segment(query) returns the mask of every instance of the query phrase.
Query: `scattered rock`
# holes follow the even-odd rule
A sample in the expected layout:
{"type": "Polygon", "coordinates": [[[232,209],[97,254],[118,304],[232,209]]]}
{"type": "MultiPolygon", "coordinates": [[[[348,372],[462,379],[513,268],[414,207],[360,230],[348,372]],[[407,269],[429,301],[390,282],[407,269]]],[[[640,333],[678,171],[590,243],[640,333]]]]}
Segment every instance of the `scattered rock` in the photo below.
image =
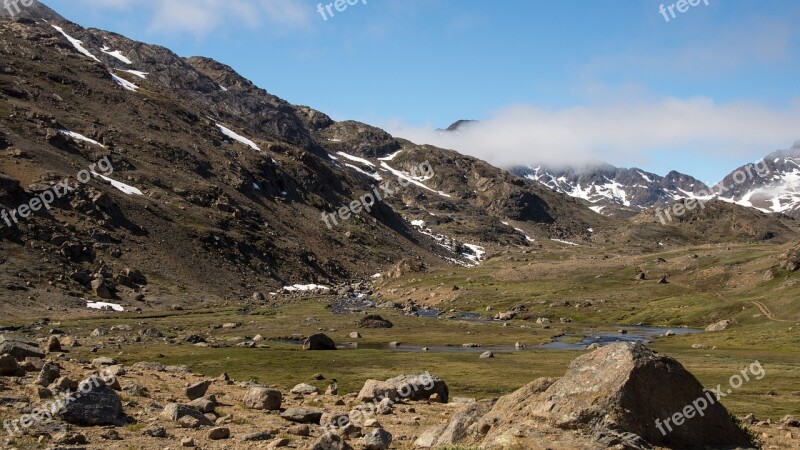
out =
{"type": "Polygon", "coordinates": [[[19,365],[17,360],[14,356],[7,354],[3,354],[0,358],[0,376],[13,376],[17,373],[19,369],[19,365]]]}
{"type": "Polygon", "coordinates": [[[280,409],[282,401],[282,395],[280,391],[274,389],[263,387],[254,387],[249,389],[244,398],[242,403],[251,408],[261,410],[276,410],[280,409]]]}
{"type": "Polygon", "coordinates": [[[392,322],[384,319],[379,315],[368,315],[359,320],[359,328],[367,328],[378,329],[382,328],[386,329],[394,327],[393,326],[392,322]]]}
{"type": "Polygon", "coordinates": [[[275,437],[273,433],[262,431],[248,434],[241,436],[241,440],[247,442],[263,441],[272,439],[275,437]]]}
{"type": "Polygon", "coordinates": [[[301,383],[293,387],[290,392],[293,394],[307,395],[318,394],[320,390],[316,387],[305,383],[301,383]]]}
{"type": "Polygon", "coordinates": [[[203,413],[213,413],[217,405],[216,398],[213,395],[205,397],[197,398],[186,405],[197,410],[203,413]]]}
{"type": "Polygon", "coordinates": [[[353,447],[343,440],[340,436],[330,433],[326,433],[321,436],[316,442],[312,448],[312,450],[353,450],[353,447]]]}
{"type": "Polygon", "coordinates": [[[449,443],[462,441],[467,436],[470,429],[476,422],[489,412],[494,405],[496,400],[483,400],[479,402],[473,402],[453,415],[449,422],[422,433],[415,443],[417,447],[426,448],[444,446],[449,443]]]}
{"type": "Polygon", "coordinates": [[[23,361],[27,358],[45,358],[45,352],[40,349],[35,342],[23,338],[4,335],[0,335],[0,355],[7,354],[11,355],[18,361],[23,361]]]}
{"type": "Polygon", "coordinates": [[[326,412],[321,415],[320,421],[320,426],[328,428],[342,428],[351,422],[348,414],[339,412],[326,412]]]}
{"type": "Polygon", "coordinates": [[[331,383],[330,383],[326,390],[325,395],[338,395],[338,384],[335,380],[331,383]]]}
{"type": "Polygon", "coordinates": [[[152,426],[142,430],[142,434],[146,436],[157,438],[167,438],[167,432],[165,428],[160,426],[152,426]]]}
{"type": "Polygon", "coordinates": [[[99,277],[91,282],[91,286],[92,290],[96,296],[102,299],[113,299],[114,297],[113,293],[114,289],[113,285],[103,277],[99,277]]]}
{"type": "Polygon", "coordinates": [[[60,367],[58,365],[51,363],[45,363],[35,381],[35,383],[44,386],[48,386],[59,378],[61,377],[60,367]]]}
{"type": "Polygon", "coordinates": [[[46,351],[51,353],[54,352],[61,352],[62,350],[61,342],[57,336],[53,335],[48,338],[48,341],[46,345],[46,351]]]}
{"type": "Polygon", "coordinates": [[[494,317],[495,320],[505,321],[509,321],[514,319],[515,318],[517,314],[514,312],[504,311],[506,312],[501,312],[497,313],[494,317]]]}
{"type": "Polygon", "coordinates": [[[423,374],[409,375],[402,375],[385,381],[373,380],[367,380],[365,384],[357,396],[357,399],[362,402],[369,402],[374,399],[383,398],[397,399],[401,398],[409,400],[420,401],[428,400],[431,395],[435,393],[439,394],[442,402],[447,404],[449,396],[449,390],[446,383],[440,379],[428,373],[423,374]]]}
{"type": "Polygon", "coordinates": [[[324,334],[319,333],[311,336],[306,339],[303,344],[303,350],[336,350],[335,342],[331,338],[324,334]]]}
{"type": "Polygon", "coordinates": [[[353,339],[358,339],[362,338],[362,335],[358,332],[351,332],[349,335],[350,338],[353,339]]]}
{"type": "Polygon", "coordinates": [[[280,438],[270,443],[267,447],[268,450],[283,447],[285,447],[290,445],[290,441],[288,439],[284,438],[280,438]]]}
{"type": "Polygon", "coordinates": [[[212,382],[207,380],[200,382],[196,383],[190,386],[185,389],[185,394],[190,400],[194,400],[203,397],[206,393],[212,382]]]}
{"type": "Polygon", "coordinates": [[[710,332],[719,331],[723,331],[727,329],[732,323],[732,321],[730,320],[722,320],[720,321],[710,325],[705,328],[705,331],[710,332]]]}
{"type": "Polygon", "coordinates": [[[487,352],[483,352],[479,357],[481,359],[494,358],[494,355],[492,351],[485,351],[487,352]]]}
{"type": "Polygon", "coordinates": [[[199,426],[213,426],[215,423],[208,419],[204,414],[197,410],[185,405],[174,403],[168,403],[165,407],[162,413],[162,416],[168,419],[179,423],[184,419],[188,418],[194,420],[185,420],[183,423],[190,425],[189,428],[195,428],[199,426]]]}
{"type": "Polygon", "coordinates": [[[287,433],[298,436],[310,436],[310,429],[309,425],[305,424],[301,424],[299,425],[294,425],[287,428],[287,433]]]}
{"type": "Polygon", "coordinates": [[[111,440],[116,441],[123,440],[123,439],[117,431],[113,429],[107,429],[100,434],[100,437],[105,440],[111,440]]]}
{"type": "Polygon", "coordinates": [[[86,436],[80,433],[75,433],[67,432],[54,436],[54,441],[56,444],[74,446],[81,445],[85,445],[89,443],[86,436]]]}
{"type": "Polygon", "coordinates": [[[230,438],[231,433],[229,428],[225,427],[217,427],[211,429],[208,434],[208,439],[213,440],[222,440],[230,438]]]}
{"type": "Polygon", "coordinates": [[[392,442],[392,434],[382,428],[377,428],[367,433],[363,439],[363,448],[366,450],[385,450],[389,448],[392,442]]]}
{"type": "Polygon", "coordinates": [[[323,411],[318,409],[303,407],[293,407],[285,410],[281,415],[282,418],[294,422],[305,424],[319,424],[323,411]]]}
{"type": "Polygon", "coordinates": [[[68,423],[81,426],[96,426],[111,425],[120,426],[125,423],[124,413],[122,403],[117,393],[100,379],[95,377],[82,381],[79,385],[80,397],[75,396],[73,400],[65,403],[65,407],[61,411],[60,416],[68,423]]]}

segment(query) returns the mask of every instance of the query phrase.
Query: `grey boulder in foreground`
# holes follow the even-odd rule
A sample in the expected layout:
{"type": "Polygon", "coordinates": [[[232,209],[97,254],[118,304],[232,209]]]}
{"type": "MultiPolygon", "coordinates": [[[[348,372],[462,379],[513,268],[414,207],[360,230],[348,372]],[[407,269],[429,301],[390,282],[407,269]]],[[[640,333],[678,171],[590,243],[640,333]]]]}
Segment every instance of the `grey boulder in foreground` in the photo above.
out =
{"type": "Polygon", "coordinates": [[[669,357],[656,354],[641,344],[615,343],[574,359],[566,374],[560,379],[541,378],[496,401],[486,401],[471,405],[453,416],[449,422],[423,433],[416,443],[417,447],[424,448],[455,444],[485,448],[515,448],[544,449],[555,445],[573,448],[606,448],[616,446],[634,449],[647,449],[655,446],[671,448],[721,448],[752,447],[750,440],[714,395],[704,391],[700,382],[677,361],[669,357]],[[696,414],[678,426],[670,423],[672,431],[663,425],[664,420],[684,410],[700,398],[713,398],[701,416],[696,414]],[[663,434],[656,425],[656,418],[662,422],[663,434]]]}

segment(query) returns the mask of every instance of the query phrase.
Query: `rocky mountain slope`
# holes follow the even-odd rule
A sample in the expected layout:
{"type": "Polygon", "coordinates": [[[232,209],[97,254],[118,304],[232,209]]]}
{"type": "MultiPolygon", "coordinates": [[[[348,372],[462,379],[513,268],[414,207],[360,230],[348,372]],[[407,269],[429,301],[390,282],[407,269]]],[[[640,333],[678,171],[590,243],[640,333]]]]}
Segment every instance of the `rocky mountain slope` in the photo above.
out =
{"type": "Polygon", "coordinates": [[[582,239],[588,237],[587,229],[609,223],[574,200],[461,154],[397,139],[376,128],[352,121],[336,122],[313,108],[291,104],[266,92],[221,63],[203,57],[181,58],[165,48],[136,42],[116,34],[70,23],[38,1],[12,18],[3,10],[0,31],[0,206],[11,213],[67,178],[73,190],[24,220],[11,220],[0,229],[0,281],[21,305],[65,308],[84,304],[82,297],[93,294],[143,308],[174,303],[188,292],[199,293],[197,302],[250,297],[254,291],[276,291],[285,286],[330,285],[367,278],[406,258],[430,264],[476,264],[496,247],[529,245],[530,237],[582,239]],[[343,207],[386,184],[391,192],[366,212],[341,214],[343,207]],[[81,172],[105,157],[114,173],[92,175],[86,183],[77,180],[81,172]],[[328,228],[322,214],[342,218],[328,228]],[[425,162],[432,172],[423,177],[418,170],[425,162]]]}
{"type": "Polygon", "coordinates": [[[743,166],[733,171],[719,183],[719,199],[732,202],[743,206],[756,208],[764,212],[780,213],[795,217],[800,217],[800,143],[796,143],[792,148],[767,154],[764,159],[751,166],[743,166]]]}

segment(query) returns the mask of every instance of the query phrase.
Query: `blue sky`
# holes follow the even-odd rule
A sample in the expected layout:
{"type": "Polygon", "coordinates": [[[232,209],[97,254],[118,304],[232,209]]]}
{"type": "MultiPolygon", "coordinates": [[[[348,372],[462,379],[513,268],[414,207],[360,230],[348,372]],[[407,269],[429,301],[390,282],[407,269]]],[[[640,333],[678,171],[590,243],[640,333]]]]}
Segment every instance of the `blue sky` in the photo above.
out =
{"type": "Polygon", "coordinates": [[[713,183],[735,167],[800,140],[800,38],[796,25],[800,20],[800,4],[793,0],[748,1],[744,0],[703,0],[666,22],[658,6],[669,7],[677,1],[383,0],[361,0],[325,20],[317,10],[318,1],[296,0],[44,0],[46,4],[80,25],[109,29],[141,41],[166,46],[182,56],[203,55],[225,62],[266,90],[293,103],[311,105],[338,120],[353,119],[380,126],[400,136],[453,148],[500,165],[535,162],[557,164],[599,159],[621,166],[636,166],[661,174],[673,168],[713,183]],[[461,118],[480,119],[484,124],[457,136],[443,137],[432,131],[461,118]]]}

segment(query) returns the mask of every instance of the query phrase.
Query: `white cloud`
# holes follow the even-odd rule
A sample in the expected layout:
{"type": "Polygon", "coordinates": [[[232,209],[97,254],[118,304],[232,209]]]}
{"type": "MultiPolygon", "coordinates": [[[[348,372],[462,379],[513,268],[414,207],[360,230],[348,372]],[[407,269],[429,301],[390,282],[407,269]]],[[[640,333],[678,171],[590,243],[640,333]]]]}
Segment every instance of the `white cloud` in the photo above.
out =
{"type": "Polygon", "coordinates": [[[773,109],[754,104],[734,103],[719,105],[705,98],[685,99],[666,98],[662,100],[574,107],[569,109],[550,110],[527,105],[509,107],[476,124],[465,128],[459,133],[442,133],[431,127],[408,127],[396,124],[387,128],[396,136],[405,138],[417,143],[424,143],[452,149],[483,159],[497,166],[506,167],[519,164],[540,163],[555,165],[572,165],[595,160],[614,162],[630,165],[650,160],[650,156],[666,150],[703,156],[762,156],[768,152],[789,146],[800,138],[800,103],[786,109],[773,109]]]}
{"type": "Polygon", "coordinates": [[[227,26],[244,26],[250,28],[269,26],[274,30],[303,29],[309,27],[312,8],[292,0],[81,0],[89,9],[106,8],[129,11],[134,10],[150,16],[148,30],[152,32],[165,33],[188,33],[203,38],[216,29],[227,26]]]}

